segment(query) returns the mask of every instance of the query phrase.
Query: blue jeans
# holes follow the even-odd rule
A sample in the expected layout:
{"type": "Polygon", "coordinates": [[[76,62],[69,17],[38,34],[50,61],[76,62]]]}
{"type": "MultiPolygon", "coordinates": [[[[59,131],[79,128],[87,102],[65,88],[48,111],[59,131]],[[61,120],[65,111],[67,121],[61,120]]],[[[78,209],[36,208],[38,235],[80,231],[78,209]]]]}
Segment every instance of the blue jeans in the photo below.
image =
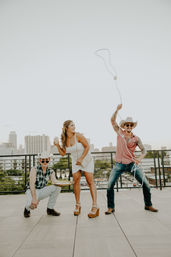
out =
{"type": "Polygon", "coordinates": [[[144,174],[143,173],[142,169],[139,168],[141,167],[136,166],[136,171],[133,171],[133,169],[134,163],[126,164],[118,163],[116,162],[115,166],[112,170],[109,178],[107,192],[107,200],[108,208],[115,208],[114,199],[114,186],[118,179],[120,175],[124,172],[128,172],[132,175],[134,176],[134,172],[135,172],[135,177],[140,184],[143,184],[143,191],[145,206],[152,206],[151,198],[150,187],[148,182],[144,174]]]}

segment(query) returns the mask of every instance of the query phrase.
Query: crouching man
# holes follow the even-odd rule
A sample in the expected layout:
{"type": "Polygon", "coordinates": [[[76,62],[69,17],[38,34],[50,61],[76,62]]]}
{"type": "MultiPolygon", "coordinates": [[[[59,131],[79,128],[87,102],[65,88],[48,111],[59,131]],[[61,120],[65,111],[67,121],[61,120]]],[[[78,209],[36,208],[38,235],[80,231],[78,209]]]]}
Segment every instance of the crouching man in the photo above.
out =
{"type": "Polygon", "coordinates": [[[45,152],[43,152],[40,156],[40,158],[39,163],[37,167],[33,167],[30,172],[29,182],[27,186],[26,197],[27,195],[27,200],[26,205],[24,211],[24,217],[26,218],[30,217],[31,213],[30,214],[30,209],[34,209],[38,207],[39,201],[49,197],[49,200],[47,206],[47,214],[50,215],[54,216],[58,216],[61,214],[55,210],[54,209],[55,204],[58,196],[61,190],[61,187],[53,185],[47,186],[49,179],[51,180],[52,184],[57,184],[57,182],[54,171],[50,169],[49,169],[48,165],[50,161],[50,154],[45,152]]]}

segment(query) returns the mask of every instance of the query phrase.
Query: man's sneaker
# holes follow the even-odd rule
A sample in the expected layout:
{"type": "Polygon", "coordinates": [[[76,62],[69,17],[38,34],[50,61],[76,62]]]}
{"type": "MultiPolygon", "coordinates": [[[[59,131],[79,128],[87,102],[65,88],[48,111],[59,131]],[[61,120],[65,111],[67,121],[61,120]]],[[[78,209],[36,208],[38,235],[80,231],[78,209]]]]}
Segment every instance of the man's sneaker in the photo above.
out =
{"type": "Polygon", "coordinates": [[[51,209],[47,208],[47,215],[56,216],[60,216],[60,213],[56,211],[53,209],[51,209]]]}
{"type": "Polygon", "coordinates": [[[145,210],[147,210],[153,212],[158,212],[158,209],[157,209],[152,206],[145,206],[145,210]]]}
{"type": "Polygon", "coordinates": [[[31,214],[30,211],[28,211],[25,207],[24,212],[24,217],[26,218],[30,217],[31,214]]]}

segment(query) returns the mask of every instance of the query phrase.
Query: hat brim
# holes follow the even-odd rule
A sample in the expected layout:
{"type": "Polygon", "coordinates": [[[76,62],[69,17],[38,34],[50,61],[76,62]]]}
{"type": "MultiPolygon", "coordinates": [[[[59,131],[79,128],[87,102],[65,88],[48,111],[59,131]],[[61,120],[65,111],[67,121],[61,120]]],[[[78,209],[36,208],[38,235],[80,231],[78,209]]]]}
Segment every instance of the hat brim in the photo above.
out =
{"type": "Polygon", "coordinates": [[[120,126],[122,128],[124,128],[125,124],[133,124],[133,127],[131,128],[135,128],[137,126],[137,122],[125,122],[125,121],[121,123],[120,126]]]}
{"type": "Polygon", "coordinates": [[[42,154],[38,155],[38,158],[41,159],[47,159],[52,157],[52,154],[46,155],[40,155],[42,154]]]}

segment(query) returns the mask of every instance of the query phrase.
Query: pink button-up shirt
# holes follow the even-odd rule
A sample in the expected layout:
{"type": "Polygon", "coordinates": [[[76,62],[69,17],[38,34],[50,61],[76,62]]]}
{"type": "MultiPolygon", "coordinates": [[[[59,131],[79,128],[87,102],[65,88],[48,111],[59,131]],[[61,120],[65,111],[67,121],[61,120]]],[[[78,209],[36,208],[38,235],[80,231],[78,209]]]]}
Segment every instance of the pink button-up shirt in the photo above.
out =
{"type": "Polygon", "coordinates": [[[128,163],[134,162],[134,153],[136,146],[137,148],[138,142],[138,137],[132,134],[132,137],[127,141],[125,137],[125,131],[121,129],[120,128],[117,136],[117,143],[116,152],[115,161],[119,163],[126,164],[130,164],[128,163]]]}

